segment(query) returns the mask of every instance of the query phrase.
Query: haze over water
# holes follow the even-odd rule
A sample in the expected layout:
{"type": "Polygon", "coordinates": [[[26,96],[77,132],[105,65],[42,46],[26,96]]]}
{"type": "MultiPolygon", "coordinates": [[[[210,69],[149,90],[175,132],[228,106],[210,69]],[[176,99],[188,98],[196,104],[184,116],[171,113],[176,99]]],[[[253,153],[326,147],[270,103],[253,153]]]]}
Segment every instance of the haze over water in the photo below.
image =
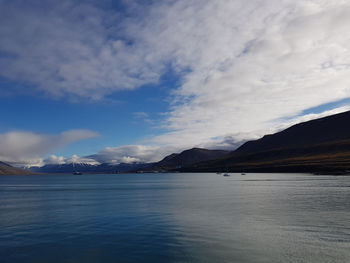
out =
{"type": "Polygon", "coordinates": [[[301,174],[233,174],[229,177],[215,174],[130,174],[126,175],[100,175],[0,176],[0,262],[266,262],[270,263],[275,262],[350,262],[350,177],[338,176],[316,176],[301,174]]]}

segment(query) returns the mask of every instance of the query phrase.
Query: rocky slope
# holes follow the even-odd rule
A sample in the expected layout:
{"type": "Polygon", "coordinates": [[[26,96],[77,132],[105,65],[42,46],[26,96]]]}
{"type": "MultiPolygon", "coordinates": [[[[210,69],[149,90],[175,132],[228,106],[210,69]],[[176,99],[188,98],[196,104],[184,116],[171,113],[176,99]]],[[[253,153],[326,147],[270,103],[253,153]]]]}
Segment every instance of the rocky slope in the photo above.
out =
{"type": "Polygon", "coordinates": [[[271,135],[267,135],[258,140],[247,142],[240,147],[223,158],[199,163],[183,168],[182,171],[234,171],[238,172],[242,171],[267,172],[344,172],[350,169],[350,111],[301,123],[277,133],[271,135]]]}
{"type": "Polygon", "coordinates": [[[152,165],[149,169],[156,170],[160,171],[175,170],[195,164],[201,162],[216,159],[227,155],[230,151],[218,150],[211,150],[199,148],[191,148],[193,149],[186,150],[180,153],[174,153],[165,157],[164,159],[152,165]]]}
{"type": "Polygon", "coordinates": [[[26,175],[33,174],[32,172],[22,169],[16,168],[10,165],[3,162],[0,162],[0,175],[26,175]]]}

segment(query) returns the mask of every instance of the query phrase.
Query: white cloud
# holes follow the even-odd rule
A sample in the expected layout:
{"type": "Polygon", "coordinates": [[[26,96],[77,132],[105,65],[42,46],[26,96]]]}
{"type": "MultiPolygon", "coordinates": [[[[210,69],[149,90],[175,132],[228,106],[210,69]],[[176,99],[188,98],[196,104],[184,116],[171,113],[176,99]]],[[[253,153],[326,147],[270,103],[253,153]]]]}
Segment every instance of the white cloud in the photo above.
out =
{"type": "Polygon", "coordinates": [[[172,50],[177,68],[190,68],[184,78],[183,85],[176,91],[177,100],[170,113],[167,126],[171,131],[155,138],[152,142],[171,145],[197,145],[206,142],[215,142],[216,138],[234,134],[262,134],[284,123],[284,118],[300,114],[306,109],[350,97],[350,81],[348,77],[350,70],[350,41],[346,33],[350,23],[349,15],[350,4],[345,1],[274,1],[183,1],[178,1],[170,8],[165,8],[156,22],[156,27],[145,27],[150,30],[144,35],[152,36],[151,31],[158,29],[157,38],[150,39],[157,48],[161,49],[157,43],[168,43],[162,48],[172,50]],[[281,123],[272,123],[278,118],[281,123]]]}
{"type": "Polygon", "coordinates": [[[128,146],[114,147],[109,147],[104,149],[100,151],[96,154],[87,157],[95,160],[101,163],[109,163],[113,164],[124,163],[130,163],[137,162],[144,163],[153,162],[161,160],[164,156],[174,152],[177,148],[165,146],[161,147],[157,146],[132,145],[126,145],[128,146]]]}
{"type": "Polygon", "coordinates": [[[96,165],[101,164],[95,160],[91,158],[85,157],[80,157],[76,155],[73,155],[71,158],[67,159],[66,158],[66,163],[83,163],[87,164],[96,165]]]}
{"type": "Polygon", "coordinates": [[[62,156],[51,155],[45,159],[41,158],[34,159],[34,161],[32,162],[28,162],[28,160],[25,164],[23,161],[20,165],[28,167],[34,166],[39,167],[46,165],[58,165],[69,164],[73,163],[76,164],[81,163],[93,165],[97,165],[100,164],[100,163],[93,159],[85,157],[80,157],[76,155],[74,155],[69,158],[62,156]]]}
{"type": "Polygon", "coordinates": [[[132,114],[136,117],[134,118],[145,118],[149,117],[149,114],[145,112],[135,112],[132,114]]]}
{"type": "Polygon", "coordinates": [[[37,5],[32,3],[14,0],[16,1],[2,1],[0,11],[0,65],[1,69],[0,76],[19,82],[29,83],[50,95],[60,97],[66,95],[81,98],[99,99],[105,95],[117,90],[133,89],[143,84],[157,82],[164,66],[160,63],[152,63],[143,50],[143,43],[125,38],[123,31],[124,23],[119,14],[110,12],[96,7],[92,2],[71,0],[59,1],[46,0],[37,5]]]}
{"type": "Polygon", "coordinates": [[[134,112],[133,115],[135,119],[135,120],[140,121],[140,120],[149,124],[154,124],[154,120],[150,118],[150,115],[148,113],[144,112],[134,112]]]}
{"type": "MultiPolygon", "coordinates": [[[[46,164],[56,164],[54,165],[61,164],[65,164],[67,159],[62,156],[51,155],[46,159],[45,159],[43,163],[46,164]]],[[[41,166],[40,164],[39,166],[41,166]]]]}
{"type": "MultiPolygon", "coordinates": [[[[56,135],[39,134],[31,132],[17,131],[0,134],[0,160],[17,165],[42,165],[43,161],[42,157],[60,148],[77,141],[92,138],[98,136],[97,133],[87,130],[73,130],[69,131],[66,131],[56,135]]],[[[58,162],[61,160],[51,156],[49,160],[58,162]]]]}
{"type": "Polygon", "coordinates": [[[98,161],[119,162],[123,160],[143,161],[155,160],[170,149],[178,149],[201,145],[220,145],[225,148],[291,123],[288,117],[300,115],[305,109],[350,97],[350,40],[347,36],[350,25],[350,2],[343,0],[326,1],[322,0],[253,0],[249,1],[235,0],[210,1],[206,0],[155,1],[142,14],[138,12],[128,18],[105,11],[90,4],[79,4],[75,1],[56,2],[50,12],[43,12],[29,5],[18,6],[18,1],[5,2],[1,7],[0,39],[3,55],[0,59],[0,65],[3,69],[0,74],[4,77],[31,83],[55,97],[67,94],[95,99],[122,89],[133,89],[147,83],[156,83],[169,64],[181,77],[181,86],[172,95],[172,104],[164,127],[168,129],[167,133],[157,136],[146,143],[158,146],[129,146],[104,149],[95,156],[98,161]]]}

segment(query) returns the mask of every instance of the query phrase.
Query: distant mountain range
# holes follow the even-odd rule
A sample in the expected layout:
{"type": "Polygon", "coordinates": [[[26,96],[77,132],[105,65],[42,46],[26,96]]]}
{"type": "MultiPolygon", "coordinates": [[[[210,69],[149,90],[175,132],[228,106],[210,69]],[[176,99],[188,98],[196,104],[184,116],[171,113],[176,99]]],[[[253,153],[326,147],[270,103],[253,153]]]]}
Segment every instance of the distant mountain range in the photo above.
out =
{"type": "Polygon", "coordinates": [[[184,152],[171,154],[160,161],[155,163],[129,163],[131,164],[124,163],[113,165],[105,163],[98,165],[94,165],[83,163],[68,164],[50,164],[40,167],[31,167],[29,171],[40,173],[73,173],[74,171],[78,171],[82,173],[114,173],[141,172],[167,171],[182,168],[200,162],[218,158],[222,156],[227,155],[230,151],[215,150],[211,150],[196,148],[191,149],[183,151],[184,152]]]}
{"type": "Polygon", "coordinates": [[[32,174],[32,172],[22,169],[16,168],[10,165],[3,162],[0,162],[0,175],[27,175],[32,174]]]}
{"type": "Polygon", "coordinates": [[[31,167],[29,171],[40,173],[71,173],[75,172],[88,173],[95,173],[93,174],[100,173],[122,173],[144,169],[154,164],[152,163],[130,163],[132,164],[123,163],[115,165],[105,163],[98,165],[93,165],[85,163],[75,163],[74,165],[70,163],[68,164],[51,164],[45,165],[41,167],[31,167]]]}
{"type": "Polygon", "coordinates": [[[301,172],[328,173],[344,173],[350,171],[350,111],[346,112],[297,124],[277,133],[265,136],[260,139],[247,142],[234,151],[211,150],[196,148],[191,149],[169,155],[159,162],[142,164],[138,163],[113,165],[109,164],[92,165],[88,164],[74,164],[47,165],[40,167],[33,167],[28,171],[15,168],[0,161],[0,174],[27,174],[31,172],[40,173],[72,173],[76,171],[84,173],[114,173],[137,172],[162,172],[169,171],[192,172],[301,172]]]}

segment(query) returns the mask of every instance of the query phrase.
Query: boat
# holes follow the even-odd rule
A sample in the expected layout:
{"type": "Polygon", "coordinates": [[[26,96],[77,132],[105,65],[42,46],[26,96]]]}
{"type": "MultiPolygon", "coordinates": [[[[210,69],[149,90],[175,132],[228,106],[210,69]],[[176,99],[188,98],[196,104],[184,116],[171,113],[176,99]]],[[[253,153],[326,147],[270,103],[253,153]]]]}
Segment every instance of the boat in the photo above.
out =
{"type": "Polygon", "coordinates": [[[226,172],[223,176],[227,177],[231,175],[228,174],[226,172]]]}
{"type": "Polygon", "coordinates": [[[75,170],[75,163],[73,162],[72,164],[73,168],[73,172],[74,170],[73,175],[82,175],[82,173],[78,171],[75,170]]]}
{"type": "Polygon", "coordinates": [[[247,175],[245,173],[241,173],[241,175],[247,175]]]}

